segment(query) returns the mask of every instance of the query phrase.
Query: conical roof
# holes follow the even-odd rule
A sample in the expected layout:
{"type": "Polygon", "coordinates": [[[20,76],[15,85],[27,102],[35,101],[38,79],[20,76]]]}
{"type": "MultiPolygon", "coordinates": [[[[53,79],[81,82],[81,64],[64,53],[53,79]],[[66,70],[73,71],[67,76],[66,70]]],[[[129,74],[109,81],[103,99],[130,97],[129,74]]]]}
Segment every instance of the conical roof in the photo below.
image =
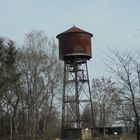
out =
{"type": "Polygon", "coordinates": [[[57,35],[56,37],[59,38],[61,35],[71,33],[84,33],[89,34],[92,38],[93,34],[90,33],[75,26],[74,26],[65,31],[57,35]]]}

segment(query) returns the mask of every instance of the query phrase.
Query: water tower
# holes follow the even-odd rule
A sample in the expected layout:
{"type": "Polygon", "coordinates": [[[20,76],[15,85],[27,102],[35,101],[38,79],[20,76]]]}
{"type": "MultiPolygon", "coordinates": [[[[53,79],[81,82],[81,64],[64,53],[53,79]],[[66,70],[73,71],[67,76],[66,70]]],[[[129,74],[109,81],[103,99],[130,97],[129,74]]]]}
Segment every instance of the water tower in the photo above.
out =
{"type": "Polygon", "coordinates": [[[93,118],[93,114],[92,99],[91,95],[89,77],[88,73],[87,60],[90,60],[92,56],[91,47],[91,40],[92,34],[74,26],[73,27],[57,35],[57,38],[59,42],[59,58],[64,61],[64,74],[63,89],[62,110],[62,127],[61,138],[64,139],[81,139],[82,135],[82,130],[85,129],[92,129],[94,125],[93,118]]]}

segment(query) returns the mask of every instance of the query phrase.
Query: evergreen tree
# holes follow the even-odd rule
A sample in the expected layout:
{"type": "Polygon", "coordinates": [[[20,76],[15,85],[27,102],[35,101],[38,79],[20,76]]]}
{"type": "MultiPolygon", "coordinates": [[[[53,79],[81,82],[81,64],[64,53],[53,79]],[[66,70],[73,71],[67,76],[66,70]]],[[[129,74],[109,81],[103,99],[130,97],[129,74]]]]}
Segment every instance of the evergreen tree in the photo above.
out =
{"type": "MultiPolygon", "coordinates": [[[[19,74],[17,73],[16,66],[16,62],[17,50],[15,46],[15,43],[12,41],[11,40],[7,42],[3,39],[0,39],[0,135],[9,135],[10,133],[10,117],[9,113],[11,106],[14,108],[16,103],[17,103],[14,95],[16,94],[18,86],[17,86],[19,79],[19,74]],[[13,101],[12,102],[12,98],[15,98],[13,101]]],[[[13,125],[12,126],[13,128],[13,125]]]]}

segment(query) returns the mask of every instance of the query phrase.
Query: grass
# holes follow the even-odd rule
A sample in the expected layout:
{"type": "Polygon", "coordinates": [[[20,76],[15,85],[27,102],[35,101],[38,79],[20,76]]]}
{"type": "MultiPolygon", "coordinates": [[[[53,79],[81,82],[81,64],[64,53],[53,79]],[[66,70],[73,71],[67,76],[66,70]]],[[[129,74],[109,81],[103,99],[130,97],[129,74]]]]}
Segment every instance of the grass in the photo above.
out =
{"type": "Polygon", "coordinates": [[[94,138],[94,140],[136,140],[136,136],[132,136],[120,137],[121,136],[117,137],[112,137],[114,136],[110,137],[101,137],[103,136],[94,138]]]}

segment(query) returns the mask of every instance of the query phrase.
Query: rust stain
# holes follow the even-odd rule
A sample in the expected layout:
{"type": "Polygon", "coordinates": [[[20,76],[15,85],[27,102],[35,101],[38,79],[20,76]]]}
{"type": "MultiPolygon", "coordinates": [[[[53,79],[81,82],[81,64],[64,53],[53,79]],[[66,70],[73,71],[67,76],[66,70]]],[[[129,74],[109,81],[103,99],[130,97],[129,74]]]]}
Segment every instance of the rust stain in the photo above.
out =
{"type": "Polygon", "coordinates": [[[91,42],[91,37],[93,36],[92,34],[77,27],[73,26],[73,27],[57,35],[57,37],[59,41],[59,56],[61,60],[70,59],[73,57],[81,57],[86,59],[90,59],[92,57],[91,42]]]}

